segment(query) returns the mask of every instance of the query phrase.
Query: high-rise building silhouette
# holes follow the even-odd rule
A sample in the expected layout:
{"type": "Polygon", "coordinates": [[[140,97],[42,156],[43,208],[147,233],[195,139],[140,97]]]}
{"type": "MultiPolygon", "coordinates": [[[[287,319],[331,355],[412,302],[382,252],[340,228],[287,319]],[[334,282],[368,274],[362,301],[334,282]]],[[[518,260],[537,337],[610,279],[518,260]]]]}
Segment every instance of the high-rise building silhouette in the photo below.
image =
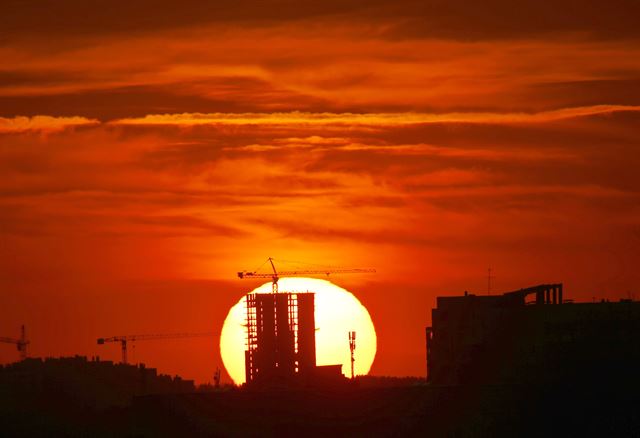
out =
{"type": "Polygon", "coordinates": [[[480,296],[466,293],[462,296],[437,297],[437,308],[432,310],[432,326],[426,328],[427,379],[436,384],[511,384],[584,380],[588,381],[635,378],[635,366],[640,360],[640,303],[625,299],[618,302],[577,303],[563,299],[563,284],[547,284],[491,296],[480,296]],[[529,295],[536,297],[528,302],[529,295]]]}

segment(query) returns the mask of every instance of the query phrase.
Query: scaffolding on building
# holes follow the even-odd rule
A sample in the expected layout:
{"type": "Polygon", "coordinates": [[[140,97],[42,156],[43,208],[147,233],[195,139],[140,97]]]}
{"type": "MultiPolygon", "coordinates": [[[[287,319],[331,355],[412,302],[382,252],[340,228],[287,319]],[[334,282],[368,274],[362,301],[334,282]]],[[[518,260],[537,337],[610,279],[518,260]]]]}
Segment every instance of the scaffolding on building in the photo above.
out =
{"type": "Polygon", "coordinates": [[[315,339],[314,293],[307,292],[303,293],[249,293],[246,298],[246,320],[247,332],[245,358],[246,382],[290,382],[298,376],[314,370],[316,366],[315,339]]]}

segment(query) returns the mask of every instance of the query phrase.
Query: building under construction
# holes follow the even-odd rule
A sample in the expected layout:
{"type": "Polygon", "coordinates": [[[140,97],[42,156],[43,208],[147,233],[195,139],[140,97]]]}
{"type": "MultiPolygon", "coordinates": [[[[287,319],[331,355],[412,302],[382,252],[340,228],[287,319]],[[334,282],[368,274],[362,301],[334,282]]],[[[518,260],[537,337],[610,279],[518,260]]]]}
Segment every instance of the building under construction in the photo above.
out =
{"type": "Polygon", "coordinates": [[[546,284],[493,296],[479,296],[466,293],[462,296],[437,297],[437,308],[432,310],[432,327],[426,328],[427,368],[427,379],[434,384],[509,384],[554,382],[584,379],[594,382],[613,379],[636,379],[637,365],[640,361],[640,303],[629,300],[613,302],[576,303],[563,299],[563,284],[546,284]]]}
{"type": "Polygon", "coordinates": [[[247,348],[245,352],[245,368],[247,384],[261,386],[275,386],[310,385],[318,382],[339,381],[344,378],[341,371],[342,365],[316,366],[315,319],[315,294],[310,292],[303,293],[253,293],[246,296],[247,348]]]}
{"type": "MultiPolygon", "coordinates": [[[[253,293],[246,296],[246,316],[247,336],[245,358],[246,384],[253,386],[295,386],[299,385],[312,386],[319,384],[325,385],[344,381],[341,364],[321,366],[316,366],[315,319],[315,294],[311,292],[300,293],[278,292],[278,282],[281,277],[293,277],[337,274],[374,273],[375,269],[340,269],[332,268],[277,271],[273,258],[269,257],[262,265],[269,263],[273,272],[262,273],[255,271],[240,271],[237,276],[241,279],[270,279],[272,284],[272,293],[253,293]]],[[[352,356],[352,371],[353,369],[353,353],[355,346],[355,332],[349,332],[349,339],[352,356]]]]}

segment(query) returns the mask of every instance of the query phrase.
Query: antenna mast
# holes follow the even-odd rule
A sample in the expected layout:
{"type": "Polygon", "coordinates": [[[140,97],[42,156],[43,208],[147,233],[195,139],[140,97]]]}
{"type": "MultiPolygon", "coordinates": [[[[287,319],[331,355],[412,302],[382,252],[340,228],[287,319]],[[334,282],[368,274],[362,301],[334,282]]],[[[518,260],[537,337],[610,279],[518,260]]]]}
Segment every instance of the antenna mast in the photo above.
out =
{"type": "Polygon", "coordinates": [[[354,363],[355,361],[354,354],[356,347],[356,332],[354,331],[350,331],[349,334],[349,342],[351,357],[351,379],[353,380],[355,376],[354,371],[354,363]]]}

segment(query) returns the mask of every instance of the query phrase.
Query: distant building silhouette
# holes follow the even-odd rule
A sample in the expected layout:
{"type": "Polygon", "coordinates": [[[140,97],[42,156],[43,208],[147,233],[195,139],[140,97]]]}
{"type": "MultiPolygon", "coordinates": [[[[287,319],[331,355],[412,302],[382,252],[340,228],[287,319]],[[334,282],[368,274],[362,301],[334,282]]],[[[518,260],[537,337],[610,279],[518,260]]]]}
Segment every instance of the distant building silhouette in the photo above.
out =
{"type": "Polygon", "coordinates": [[[137,366],[133,365],[115,364],[110,361],[100,361],[98,357],[90,360],[82,356],[74,357],[50,358],[42,359],[34,358],[11,364],[0,366],[0,390],[4,394],[11,394],[11,399],[15,403],[22,400],[26,403],[31,403],[35,400],[50,400],[59,403],[68,403],[97,408],[112,406],[127,406],[134,396],[146,394],[186,393],[195,391],[194,381],[158,374],[156,368],[147,368],[142,364],[137,366]]]}
{"type": "Polygon", "coordinates": [[[575,303],[564,301],[562,284],[550,284],[532,287],[495,296],[478,296],[467,293],[463,296],[437,297],[437,307],[432,310],[432,327],[426,328],[427,366],[427,380],[435,384],[499,384],[544,383],[585,379],[589,381],[635,379],[640,358],[640,303],[630,301],[591,303],[575,303]],[[529,295],[534,295],[536,300],[526,301],[529,295]]]}

